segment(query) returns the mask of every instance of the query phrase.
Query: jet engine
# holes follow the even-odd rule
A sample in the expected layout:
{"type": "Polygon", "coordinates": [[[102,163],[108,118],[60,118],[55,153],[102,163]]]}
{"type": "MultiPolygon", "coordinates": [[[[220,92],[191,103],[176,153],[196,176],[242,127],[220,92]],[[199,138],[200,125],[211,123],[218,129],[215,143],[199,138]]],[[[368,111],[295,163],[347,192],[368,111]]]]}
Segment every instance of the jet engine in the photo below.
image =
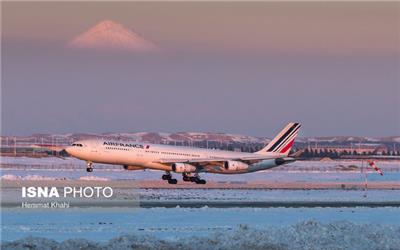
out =
{"type": "Polygon", "coordinates": [[[173,163],[172,166],[172,171],[179,173],[187,173],[194,172],[196,171],[196,167],[193,165],[185,163],[173,163]]]}
{"type": "Polygon", "coordinates": [[[226,170],[233,171],[245,170],[248,169],[249,165],[245,163],[238,161],[228,161],[224,162],[224,167],[226,170]]]}

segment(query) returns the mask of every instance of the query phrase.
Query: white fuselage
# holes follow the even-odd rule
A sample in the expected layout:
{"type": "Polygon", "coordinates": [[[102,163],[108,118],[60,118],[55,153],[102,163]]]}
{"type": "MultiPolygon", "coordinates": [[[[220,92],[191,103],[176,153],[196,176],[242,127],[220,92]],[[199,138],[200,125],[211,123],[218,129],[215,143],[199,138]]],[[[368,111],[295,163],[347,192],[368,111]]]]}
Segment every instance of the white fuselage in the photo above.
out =
{"type": "Polygon", "coordinates": [[[135,142],[100,140],[87,140],[74,143],[65,150],[74,157],[89,162],[118,165],[122,165],[127,169],[152,169],[168,171],[172,171],[172,165],[167,163],[161,163],[167,160],[180,162],[185,161],[192,161],[198,159],[206,159],[211,162],[207,168],[200,167],[198,172],[209,172],[226,174],[245,173],[272,168],[283,163],[277,164],[276,159],[283,156],[272,153],[270,154],[271,158],[249,164],[248,168],[244,169],[230,170],[225,168],[219,163],[212,164],[213,159],[220,159],[222,158],[231,159],[251,157],[258,154],[238,152],[217,150],[177,146],[150,144],[135,142]]]}

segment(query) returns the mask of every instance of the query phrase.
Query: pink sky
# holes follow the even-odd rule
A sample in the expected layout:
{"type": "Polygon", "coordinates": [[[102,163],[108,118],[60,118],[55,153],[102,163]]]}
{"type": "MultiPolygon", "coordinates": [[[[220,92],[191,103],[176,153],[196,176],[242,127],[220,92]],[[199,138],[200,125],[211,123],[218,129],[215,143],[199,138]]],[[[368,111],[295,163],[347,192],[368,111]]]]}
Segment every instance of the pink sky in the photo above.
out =
{"type": "Polygon", "coordinates": [[[400,117],[399,2],[250,2],[74,2],[2,2],[2,134],[141,131],[211,131],[273,137],[272,133],[289,121],[297,121],[303,123],[302,136],[352,135],[387,136],[400,134],[400,117]],[[74,50],[67,46],[72,39],[107,18],[121,24],[159,47],[163,53],[127,53],[119,51],[98,51],[74,50]]]}
{"type": "Polygon", "coordinates": [[[164,2],[121,2],[117,3],[105,2],[74,2],[60,3],[42,2],[20,3],[5,2],[3,6],[3,34],[5,38],[16,38],[31,39],[44,42],[49,41],[65,42],[93,26],[101,20],[110,19],[120,23],[161,46],[173,50],[199,50],[248,52],[307,53],[330,53],[337,54],[348,53],[375,54],[400,53],[400,2],[391,2],[382,3],[376,2],[339,2],[335,3],[315,2],[282,2],[258,2],[254,3],[228,2],[192,2],[188,3],[178,2],[172,3],[164,2]]]}

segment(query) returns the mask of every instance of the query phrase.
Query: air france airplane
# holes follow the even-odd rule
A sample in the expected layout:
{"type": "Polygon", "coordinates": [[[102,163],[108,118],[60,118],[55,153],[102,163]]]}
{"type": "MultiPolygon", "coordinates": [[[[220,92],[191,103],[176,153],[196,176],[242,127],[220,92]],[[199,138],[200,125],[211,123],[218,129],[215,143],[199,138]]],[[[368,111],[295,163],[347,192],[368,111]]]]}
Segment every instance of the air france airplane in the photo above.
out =
{"type": "Polygon", "coordinates": [[[289,123],[279,134],[260,151],[253,153],[238,152],[206,149],[178,146],[162,145],[122,141],[100,140],[84,140],[75,142],[70,146],[65,149],[70,155],[87,162],[87,172],[93,172],[93,163],[121,165],[127,170],[133,170],[152,169],[166,171],[162,178],[170,184],[176,184],[178,180],[173,178],[171,172],[177,173],[181,173],[183,177],[183,181],[199,184],[206,184],[205,180],[200,178],[199,173],[205,172],[223,174],[239,174],[253,172],[272,168],[295,161],[294,157],[289,157],[290,150],[299,131],[300,123],[289,123]]]}

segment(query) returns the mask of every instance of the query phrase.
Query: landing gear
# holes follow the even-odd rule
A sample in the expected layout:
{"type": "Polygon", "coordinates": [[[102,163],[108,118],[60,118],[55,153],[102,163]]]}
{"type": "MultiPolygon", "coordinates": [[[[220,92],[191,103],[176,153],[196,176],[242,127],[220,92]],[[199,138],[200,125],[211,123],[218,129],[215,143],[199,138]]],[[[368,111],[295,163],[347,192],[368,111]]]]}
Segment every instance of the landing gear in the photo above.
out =
{"type": "Polygon", "coordinates": [[[93,163],[91,162],[87,162],[87,166],[86,171],[89,172],[93,172],[93,163]]]}
{"type": "Polygon", "coordinates": [[[168,182],[170,184],[177,184],[177,179],[169,179],[168,182]]]}
{"type": "Polygon", "coordinates": [[[183,173],[182,176],[183,181],[187,182],[191,182],[191,177],[189,176],[185,173],[183,173]]]}
{"type": "Polygon", "coordinates": [[[172,175],[168,172],[165,173],[167,174],[162,175],[162,179],[165,180],[167,180],[169,184],[177,184],[177,179],[172,178],[172,175]]]}
{"type": "Polygon", "coordinates": [[[187,173],[183,173],[182,175],[183,177],[183,181],[188,182],[195,182],[197,184],[206,184],[206,180],[199,178],[201,177],[197,174],[196,174],[193,176],[188,175],[187,173]]]}
{"type": "Polygon", "coordinates": [[[198,177],[195,181],[196,184],[204,184],[202,185],[206,184],[206,180],[202,179],[198,179],[198,177]]]}

